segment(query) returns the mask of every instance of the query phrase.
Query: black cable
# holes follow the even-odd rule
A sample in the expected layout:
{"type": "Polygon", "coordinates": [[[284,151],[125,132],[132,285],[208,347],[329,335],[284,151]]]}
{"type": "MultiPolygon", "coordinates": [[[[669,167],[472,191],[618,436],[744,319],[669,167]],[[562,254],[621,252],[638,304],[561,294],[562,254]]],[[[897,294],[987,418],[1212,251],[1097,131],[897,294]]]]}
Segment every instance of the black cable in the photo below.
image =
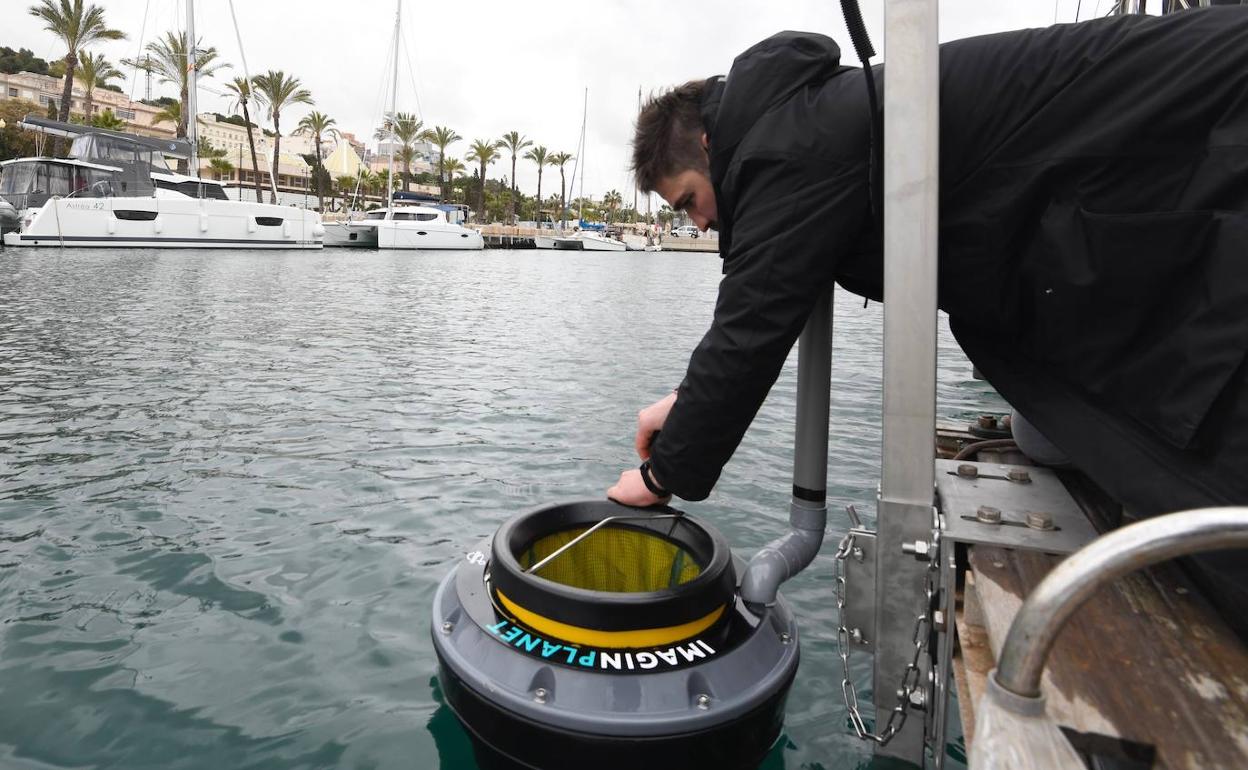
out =
{"type": "Polygon", "coordinates": [[[882,189],[879,178],[879,174],[882,167],[882,127],[874,76],[869,60],[876,54],[870,41],[857,0],[841,0],[841,7],[854,49],[862,65],[867,90],[870,114],[870,139],[868,189],[872,211],[877,220],[882,220],[883,209],[882,202],[882,189]]]}

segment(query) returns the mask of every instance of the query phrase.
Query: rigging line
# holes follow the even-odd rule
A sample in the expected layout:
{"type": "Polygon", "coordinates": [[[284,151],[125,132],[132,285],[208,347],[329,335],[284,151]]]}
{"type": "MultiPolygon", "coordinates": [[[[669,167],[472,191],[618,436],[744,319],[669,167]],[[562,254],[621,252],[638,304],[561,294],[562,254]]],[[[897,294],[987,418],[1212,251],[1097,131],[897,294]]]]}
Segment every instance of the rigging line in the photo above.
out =
{"type": "Polygon", "coordinates": [[[1053,24],[1056,24],[1058,20],[1058,8],[1061,0],[1055,0],[1054,11],[1054,15],[1053,24]]]}
{"type": "MultiPolygon", "coordinates": [[[[245,55],[245,51],[241,37],[241,32],[237,20],[233,0],[228,0],[229,7],[244,72],[244,76],[248,84],[248,91],[252,101],[255,101],[255,95],[252,91],[251,84],[252,83],[245,55]]],[[[269,171],[270,188],[272,197],[275,202],[279,200],[275,176],[272,167],[269,171]]],[[[280,166],[280,157],[274,158],[269,158],[280,166]]],[[[194,45],[192,40],[189,45],[194,45]]],[[[242,194],[240,189],[240,200],[242,194]]]]}
{"type": "Polygon", "coordinates": [[[1075,22],[1078,23],[1081,10],[1081,6],[1082,0],[1078,0],[1077,8],[1075,18],[1075,22]]]}
{"type": "MultiPolygon", "coordinates": [[[[146,0],[143,20],[138,41],[138,47],[132,68],[131,85],[128,97],[128,102],[133,103],[133,92],[137,82],[137,72],[139,68],[138,64],[142,57],[143,48],[143,44],[150,5],[150,0],[146,0]]],[[[150,77],[150,71],[147,76],[150,77]]]]}
{"type": "Polygon", "coordinates": [[[403,52],[407,59],[409,74],[411,80],[417,108],[417,116],[423,123],[423,116],[416,79],[413,70],[413,60],[406,39],[405,33],[400,27],[400,35],[402,40],[403,52]]]}

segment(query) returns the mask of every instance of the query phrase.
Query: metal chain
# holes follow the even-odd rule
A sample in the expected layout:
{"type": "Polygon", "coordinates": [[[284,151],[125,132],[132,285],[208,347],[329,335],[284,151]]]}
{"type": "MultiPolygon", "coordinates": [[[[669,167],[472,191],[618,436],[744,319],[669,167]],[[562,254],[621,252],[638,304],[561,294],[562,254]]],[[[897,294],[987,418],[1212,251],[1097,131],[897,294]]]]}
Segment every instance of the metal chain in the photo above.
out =
{"type": "MultiPolygon", "coordinates": [[[[837,641],[843,669],[842,692],[851,723],[859,739],[873,741],[882,746],[887,744],[904,726],[911,703],[911,697],[922,681],[919,662],[927,644],[931,628],[930,608],[935,591],[933,570],[928,569],[925,585],[925,596],[923,612],[917,615],[913,637],[914,655],[903,673],[901,684],[897,692],[898,698],[897,704],[890,712],[888,720],[883,730],[874,734],[866,725],[859,710],[856,692],[849,670],[849,632],[844,623],[844,588],[845,582],[842,564],[854,548],[854,534],[851,530],[841,541],[835,555],[835,573],[838,620],[837,641]]],[[[933,563],[938,563],[933,553],[933,563]]]]}

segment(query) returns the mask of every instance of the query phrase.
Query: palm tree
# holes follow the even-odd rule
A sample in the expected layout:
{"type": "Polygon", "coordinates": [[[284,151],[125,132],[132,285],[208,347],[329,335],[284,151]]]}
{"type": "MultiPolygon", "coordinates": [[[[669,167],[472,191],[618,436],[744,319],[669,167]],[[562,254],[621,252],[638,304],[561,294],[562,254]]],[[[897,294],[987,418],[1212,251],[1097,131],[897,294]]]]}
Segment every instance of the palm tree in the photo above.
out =
{"type": "Polygon", "coordinates": [[[244,77],[236,77],[230,82],[225,85],[226,90],[233,100],[231,108],[241,107],[246,127],[254,177],[256,198],[257,202],[263,202],[262,195],[262,185],[253,131],[254,127],[249,114],[248,104],[252,97],[252,83],[244,77]]]}
{"type": "Polygon", "coordinates": [[[181,125],[182,117],[182,102],[172,101],[153,116],[153,124],[158,124],[164,122],[170,122],[176,125],[181,125]]]}
{"type": "Polygon", "coordinates": [[[403,164],[403,190],[407,190],[410,183],[410,166],[416,155],[414,144],[424,136],[423,122],[413,114],[400,112],[395,114],[389,124],[392,137],[391,141],[396,140],[402,145],[398,154],[403,164]]]}
{"type": "Polygon", "coordinates": [[[439,171],[440,193],[442,198],[446,200],[448,183],[446,168],[449,160],[446,154],[446,150],[449,145],[463,138],[448,127],[439,126],[425,132],[423,137],[437,146],[439,150],[439,171]]]}
{"type": "MultiPolygon", "coordinates": [[[[103,16],[103,9],[93,4],[84,7],[83,0],[40,0],[38,4],[28,8],[29,13],[44,22],[44,28],[60,38],[66,46],[64,83],[58,119],[62,122],[67,122],[69,118],[74,77],[78,62],[78,52],[89,45],[100,41],[125,39],[125,34],[121,31],[108,28],[103,16]]],[[[60,154],[63,140],[58,138],[56,154],[60,154]]]]}
{"type": "Polygon", "coordinates": [[[535,216],[540,229],[541,188],[543,168],[550,163],[550,154],[548,150],[545,146],[538,145],[532,148],[524,157],[529,160],[532,160],[537,166],[538,177],[536,203],[537,210],[535,216]]]}
{"type": "Polygon", "coordinates": [[[467,161],[479,163],[479,180],[480,186],[478,198],[478,214],[484,222],[485,212],[485,188],[486,170],[488,165],[498,159],[499,155],[498,150],[503,146],[501,142],[477,139],[473,142],[466,157],[467,161]]]}
{"type": "Polygon", "coordinates": [[[84,120],[89,124],[92,116],[94,88],[106,86],[110,80],[122,77],[122,73],[101,54],[93,54],[89,52],[80,52],[79,57],[80,80],[84,83],[85,98],[83,105],[84,120]]]}
{"type": "MultiPolygon", "coordinates": [[[[134,60],[122,59],[124,65],[152,71],[158,75],[161,82],[178,85],[182,105],[186,104],[189,96],[188,47],[186,32],[176,32],[168,32],[145,46],[148,57],[134,60]]],[[[195,47],[197,77],[209,77],[227,64],[215,61],[219,54],[215,47],[202,47],[197,43],[195,47]]],[[[177,126],[177,136],[188,136],[188,124],[191,117],[182,110],[177,126]]]]}
{"type": "Polygon", "coordinates": [[[504,135],[500,141],[501,145],[509,150],[511,157],[511,188],[510,219],[514,223],[516,212],[515,199],[517,190],[515,182],[515,171],[517,155],[524,148],[532,146],[532,142],[518,132],[512,131],[504,135]]]}
{"type": "Polygon", "coordinates": [[[566,152],[559,152],[550,156],[548,163],[559,167],[561,183],[560,204],[560,228],[562,228],[563,222],[566,218],[566,197],[565,164],[574,159],[574,156],[566,152]]]}
{"type": "MultiPolygon", "coordinates": [[[[312,134],[315,143],[317,167],[323,168],[322,160],[322,136],[331,136],[337,139],[340,135],[335,126],[336,120],[318,111],[312,111],[301,119],[296,129],[295,134],[312,134]]],[[[324,212],[324,193],[321,176],[317,174],[317,192],[320,209],[324,212]]]]}
{"type": "Polygon", "coordinates": [[[88,124],[95,127],[113,130],[124,131],[127,127],[127,123],[119,118],[110,108],[106,108],[103,112],[91,118],[88,124]]]}
{"type": "Polygon", "coordinates": [[[235,166],[229,161],[223,157],[214,157],[209,160],[209,166],[213,172],[215,179],[220,180],[225,176],[233,173],[235,166]]]}
{"type": "MultiPolygon", "coordinates": [[[[357,187],[357,180],[355,176],[347,175],[342,175],[337,177],[335,181],[343,202],[343,209],[346,210],[348,206],[348,195],[354,194],[357,187]]],[[[358,184],[362,187],[364,187],[362,178],[358,184]]]]}
{"type": "MultiPolygon", "coordinates": [[[[310,92],[303,88],[300,80],[281,71],[270,70],[253,78],[256,93],[265,105],[273,122],[274,132],[274,146],[271,171],[274,182],[278,179],[278,167],[280,155],[280,115],[282,110],[296,104],[314,104],[310,92]]],[[[270,192],[271,203],[276,203],[276,195],[270,192]]]]}
{"type": "Polygon", "coordinates": [[[457,158],[452,157],[443,159],[443,167],[446,173],[447,187],[450,193],[449,198],[453,200],[455,196],[455,191],[453,185],[454,180],[458,177],[462,177],[464,171],[466,167],[462,161],[457,158]]]}
{"type": "Polygon", "coordinates": [[[623,201],[621,193],[613,189],[604,194],[603,203],[608,208],[607,224],[611,223],[614,212],[621,206],[623,201]]]}

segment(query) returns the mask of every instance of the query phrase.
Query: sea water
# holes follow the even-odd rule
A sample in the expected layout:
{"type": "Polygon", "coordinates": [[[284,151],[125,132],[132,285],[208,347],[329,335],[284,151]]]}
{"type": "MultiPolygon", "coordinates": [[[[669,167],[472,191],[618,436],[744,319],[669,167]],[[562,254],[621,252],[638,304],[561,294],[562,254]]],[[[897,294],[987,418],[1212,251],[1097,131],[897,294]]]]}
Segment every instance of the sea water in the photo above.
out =
{"type": "MultiPolygon", "coordinates": [[[[636,411],[675,387],[711,317],[722,263],[710,254],[487,251],[474,253],[189,251],[8,249],[0,253],[0,768],[473,768],[467,736],[440,699],[427,618],[435,586],[460,556],[515,512],[556,499],[600,497],[623,469],[637,465],[632,448],[636,411]]],[[[872,767],[870,747],[852,738],[841,697],[831,557],[850,502],[871,519],[880,455],[881,307],[838,291],[835,317],[829,482],[830,530],[819,560],[784,588],[803,632],[801,673],[789,698],[784,734],[764,764],[770,769],[872,767]]],[[[682,507],[714,522],[744,557],[785,530],[791,478],[796,352],[709,500],[682,507]]],[[[1000,403],[972,373],[942,323],[937,416],[962,422],[1000,403]]],[[[867,703],[870,660],[858,654],[852,670],[867,703]]]]}

